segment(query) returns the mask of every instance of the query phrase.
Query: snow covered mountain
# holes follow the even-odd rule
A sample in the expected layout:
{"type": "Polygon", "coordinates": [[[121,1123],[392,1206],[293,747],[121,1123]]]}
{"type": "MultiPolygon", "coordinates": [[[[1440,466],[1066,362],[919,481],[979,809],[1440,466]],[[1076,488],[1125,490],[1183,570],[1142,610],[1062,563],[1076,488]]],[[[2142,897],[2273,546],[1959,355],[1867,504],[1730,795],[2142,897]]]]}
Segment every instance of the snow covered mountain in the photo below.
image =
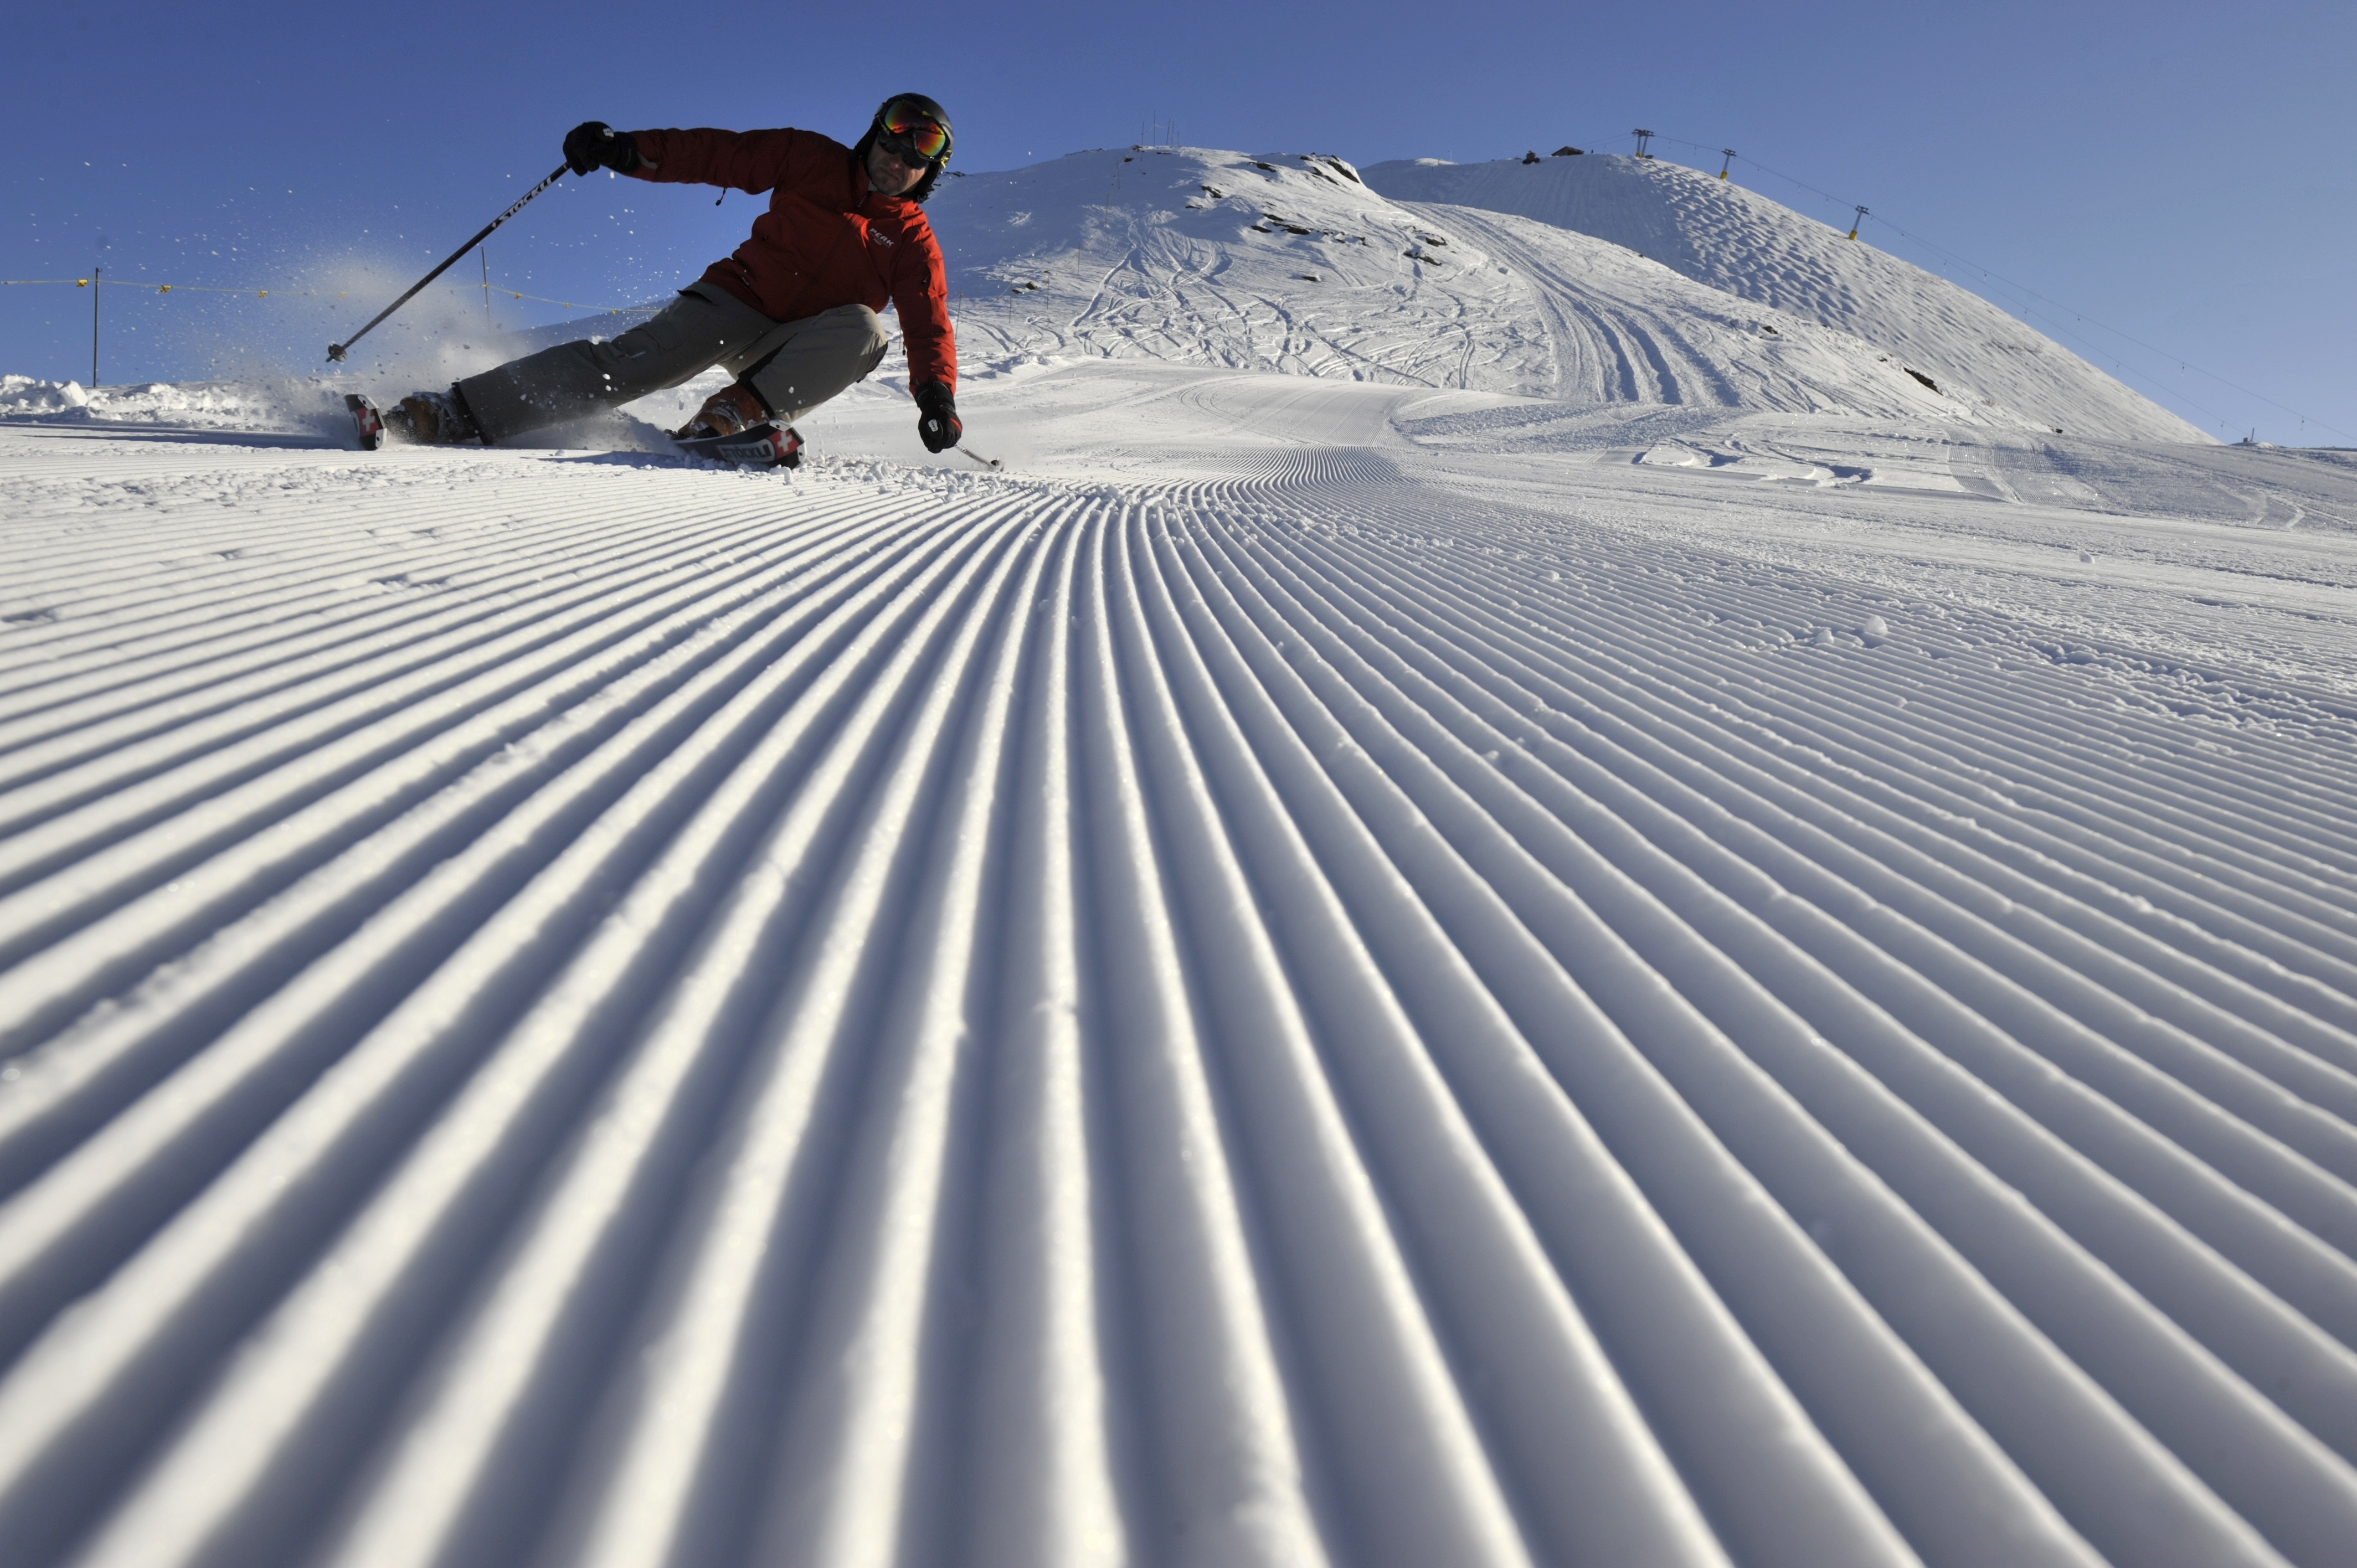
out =
{"type": "Polygon", "coordinates": [[[1150,147],[1077,153],[1026,168],[948,181],[931,207],[948,257],[962,349],[970,360],[1082,352],[1587,402],[1640,402],[1935,420],[1968,427],[2184,442],[2208,437],[1966,291],[1839,236],[1748,191],[1694,192],[1667,165],[1573,157],[1514,172],[1526,188],[1484,184],[1483,166],[1389,165],[1366,177],[1339,157],[1150,147]],[[1640,172],[1590,199],[1577,167],[1627,163],[1640,172]]]}
{"type": "Polygon", "coordinates": [[[1688,278],[1768,309],[1849,334],[1934,380],[1949,398],[2023,415],[2035,425],[2116,439],[2179,442],[2212,439],[1990,303],[1957,285],[1730,181],[1659,159],[1591,154],[1458,165],[1430,159],[1381,164],[1364,171],[1368,182],[1402,203],[1441,203],[1523,217],[1626,247],[1688,278]]]}

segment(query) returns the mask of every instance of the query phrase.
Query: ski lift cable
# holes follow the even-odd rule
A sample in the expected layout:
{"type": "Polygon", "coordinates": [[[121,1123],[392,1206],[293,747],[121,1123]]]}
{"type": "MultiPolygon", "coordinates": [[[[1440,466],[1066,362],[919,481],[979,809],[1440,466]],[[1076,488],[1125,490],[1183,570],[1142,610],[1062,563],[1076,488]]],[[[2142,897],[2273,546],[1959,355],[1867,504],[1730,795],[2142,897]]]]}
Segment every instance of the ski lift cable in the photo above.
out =
{"type": "Polygon", "coordinates": [[[2048,333],[2055,338],[2075,343],[2084,349],[2091,364],[2102,357],[2114,357],[2115,370],[2127,377],[2145,381],[2165,391],[2171,398],[2211,417],[2223,426],[2227,418],[2219,411],[2202,403],[2158,373],[2137,367],[2129,367],[2097,343],[2072,331],[2059,321],[2030,306],[2014,301],[2014,309],[2023,319],[2040,323],[2048,333]]]}
{"type": "MultiPolygon", "coordinates": [[[[2345,438],[2352,438],[2348,434],[2300,410],[2280,403],[2205,368],[2192,365],[2187,357],[2143,340],[2041,294],[1908,230],[1880,215],[1867,214],[1865,220],[1878,223],[1954,265],[1979,272],[1986,280],[1999,283],[2057,311],[2068,312],[2073,318],[2150,352],[2179,360],[2180,367],[2192,373],[2200,373],[2244,395],[2248,396],[2345,438]]],[[[1738,154],[1736,159],[1828,200],[1845,205],[1840,198],[1753,158],[1738,154]]],[[[1654,139],[1707,152],[1719,150],[1677,137],[1663,135],[1654,139]]],[[[2157,383],[2168,385],[2158,373],[2139,371],[2157,383]]],[[[2088,340],[2075,334],[2066,334],[2083,343],[2088,340]]],[[[2202,406],[2186,398],[2194,407],[2202,406]]],[[[2103,357],[2115,357],[2105,351],[2103,357]]]]}
{"type": "Polygon", "coordinates": [[[2192,365],[2189,360],[2160,346],[2154,345],[2066,306],[1953,252],[1885,219],[1876,219],[1896,233],[1960,267],[1980,272],[1985,279],[2004,285],[2059,312],[2068,312],[2073,319],[2100,329],[2146,351],[2179,360],[2182,371],[2201,374],[2239,392],[2344,436],[2348,435],[2296,408],[2282,403],[2203,367],[2192,365]]]}
{"type": "MultiPolygon", "coordinates": [[[[2011,302],[2015,311],[2026,319],[2033,319],[2042,323],[2052,335],[2081,346],[2092,356],[2091,362],[2103,358],[2114,358],[2116,370],[2123,371],[2164,391],[2171,397],[2215,420],[2222,426],[2226,424],[2224,415],[2181,391],[2177,384],[2158,373],[2137,367],[2131,370],[2109,349],[2071,330],[2068,327],[2031,306],[2018,300],[2011,302]]],[[[1864,208],[1855,208],[1861,223],[1869,220],[1882,223],[1913,242],[1936,252],[1952,263],[1981,272],[1985,279],[1991,279],[2052,306],[2057,312],[2069,309],[2025,287],[1987,271],[1966,258],[1957,256],[1884,219],[1877,219],[1864,208]]],[[[1749,163],[1756,168],[1834,202],[1839,202],[1840,199],[1823,189],[1738,153],[1734,156],[1737,159],[1749,163]]],[[[2180,358],[2180,368],[2190,368],[2181,357],[2173,355],[2120,333],[2116,335],[2150,350],[2172,358],[2180,358]]],[[[2222,377],[2212,377],[2222,383],[2272,404],[2274,401],[2254,392],[2249,392],[2222,377]]],[[[1708,151],[1702,145],[1678,138],[1663,136],[1656,139],[1708,151]]],[[[2308,418],[2298,410],[2284,409],[2298,417],[2308,418]]],[[[2329,430],[2334,427],[2319,423],[2322,427],[2329,430]]],[[[2084,319],[2073,312],[2074,319],[2084,319]]]]}

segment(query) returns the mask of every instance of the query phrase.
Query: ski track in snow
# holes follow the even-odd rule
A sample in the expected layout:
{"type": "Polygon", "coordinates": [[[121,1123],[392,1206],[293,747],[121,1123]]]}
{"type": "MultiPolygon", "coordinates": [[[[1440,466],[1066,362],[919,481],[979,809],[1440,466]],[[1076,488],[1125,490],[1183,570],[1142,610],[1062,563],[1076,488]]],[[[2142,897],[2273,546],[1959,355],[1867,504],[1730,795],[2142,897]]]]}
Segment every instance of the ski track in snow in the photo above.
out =
{"type": "MultiPolygon", "coordinates": [[[[1889,590],[1849,534],[1954,530],[1994,600],[2029,595],[2030,511],[1953,485],[1834,518],[1822,429],[1660,421],[1517,446],[1548,404],[1132,367],[980,384],[978,408],[1091,409],[1087,459],[997,477],[837,456],[789,481],[578,454],[339,455],[1,434],[0,892],[0,1560],[12,1563],[2345,1563],[2357,1527],[2357,686],[2345,655],[2348,535],[2260,533],[2228,461],[2082,448],[2083,484],[2241,510],[2121,590],[2180,599],[2195,569],[2266,576],[2287,631],[2276,668],[2195,671],[1964,601],[1889,590]]],[[[2062,450],[1932,444],[1939,474],[2061,472],[2062,450]]]]}

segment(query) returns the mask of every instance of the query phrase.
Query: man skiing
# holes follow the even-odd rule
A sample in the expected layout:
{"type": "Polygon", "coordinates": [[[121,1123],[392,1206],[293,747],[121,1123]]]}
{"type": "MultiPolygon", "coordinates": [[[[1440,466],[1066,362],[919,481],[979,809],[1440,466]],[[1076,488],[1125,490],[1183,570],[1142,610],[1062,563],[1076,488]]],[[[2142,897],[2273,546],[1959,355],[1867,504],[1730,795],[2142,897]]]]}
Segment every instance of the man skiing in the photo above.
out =
{"type": "Polygon", "coordinates": [[[607,342],[570,341],[457,381],[449,391],[406,396],[385,420],[420,443],[492,442],[678,385],[716,365],[733,377],[675,436],[693,448],[737,461],[798,464],[802,442],[791,422],[873,372],[890,341],[877,313],[888,301],[898,308],[924,446],[937,454],[958,443],[963,430],[954,406],[955,357],[942,252],[921,208],[952,153],[951,122],[936,102],[918,93],[887,99],[855,147],[807,130],[616,130],[587,122],[565,138],[565,158],[578,175],[602,166],[635,178],[771,193],[747,242],[685,288],[658,316],[607,342]]]}

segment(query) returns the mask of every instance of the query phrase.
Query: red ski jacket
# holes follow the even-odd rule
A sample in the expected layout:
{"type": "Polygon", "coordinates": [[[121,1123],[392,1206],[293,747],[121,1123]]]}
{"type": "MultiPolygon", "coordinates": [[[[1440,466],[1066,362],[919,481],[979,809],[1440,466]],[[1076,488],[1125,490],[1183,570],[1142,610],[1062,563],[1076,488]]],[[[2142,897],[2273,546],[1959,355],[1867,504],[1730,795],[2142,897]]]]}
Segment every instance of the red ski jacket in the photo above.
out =
{"type": "Polygon", "coordinates": [[[822,134],[791,128],[745,132],[664,129],[630,133],[645,163],[634,177],[658,182],[711,185],[770,196],[769,209],[755,220],[748,242],[707,270],[703,278],[778,321],[791,320],[854,303],[881,312],[888,299],[898,309],[908,353],[911,386],[936,380],[955,389],[955,356],[942,252],[920,205],[876,193],[851,150],[822,134]]]}

